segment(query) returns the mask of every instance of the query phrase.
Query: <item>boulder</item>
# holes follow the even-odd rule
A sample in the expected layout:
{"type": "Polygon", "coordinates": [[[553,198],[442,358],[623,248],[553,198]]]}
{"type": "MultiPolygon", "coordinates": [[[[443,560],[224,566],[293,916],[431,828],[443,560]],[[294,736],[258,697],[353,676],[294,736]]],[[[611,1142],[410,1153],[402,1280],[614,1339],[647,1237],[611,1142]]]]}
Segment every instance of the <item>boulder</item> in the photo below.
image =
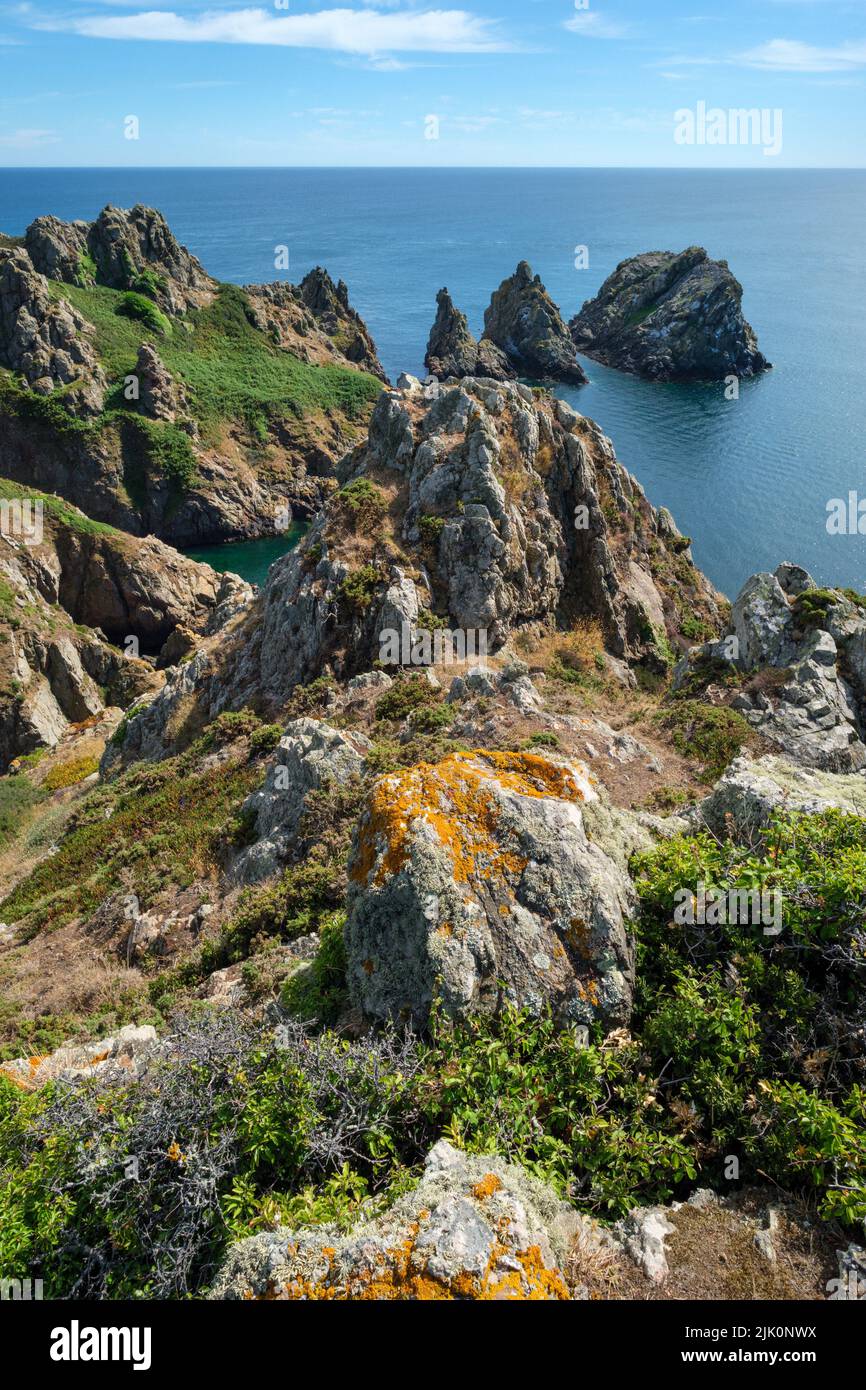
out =
{"type": "Polygon", "coordinates": [[[783,757],[771,755],[756,759],[744,755],[735,759],[698,808],[699,819],[716,835],[751,842],[762,832],[775,812],[816,813],[835,807],[847,813],[866,817],[866,777],[861,773],[840,774],[799,766],[783,757]]]}
{"type": "Polygon", "coordinates": [[[149,343],[144,343],[139,347],[135,370],[139,391],[139,408],[143,414],[155,420],[177,423],[194,437],[198,434],[197,426],[191,416],[189,403],[183,388],[170,374],[155,349],[149,343]]]}
{"type": "Polygon", "coordinates": [[[513,368],[522,375],[578,385],[587,383],[587,377],[576,357],[574,345],[557,307],[550,298],[538,275],[534,276],[528,263],[521,260],[513,276],[505,279],[494,293],[485,314],[482,342],[490,342],[502,351],[513,368]]]}
{"type": "Polygon", "coordinates": [[[247,796],[240,813],[250,826],[256,841],[243,850],[233,868],[233,876],[241,882],[250,883],[271,875],[280,867],[296,840],[308,793],[334,782],[343,783],[362,774],[369,741],[363,734],[344,734],[317,719],[301,718],[288,724],[269,763],[263,787],[247,796]]]}
{"type": "Polygon", "coordinates": [[[334,1226],[276,1231],[248,1238],[232,1246],[210,1294],[213,1299],[248,1299],[370,1301],[422,1300],[541,1301],[568,1300],[572,1296],[562,1270],[577,1237],[601,1245],[603,1238],[589,1221],[570,1210],[550,1189],[518,1167],[493,1156],[469,1157],[441,1139],[429,1153],[419,1185],[385,1212],[343,1236],[334,1226]]]}
{"type": "Polygon", "coordinates": [[[691,247],[680,253],[650,252],[623,261],[604,282],[596,297],[586,302],[569,325],[577,350],[605,364],[655,380],[719,379],[729,375],[748,377],[763,371],[771,365],[757,347],[756,335],[741,313],[742,288],[725,261],[712,261],[702,247],[691,247]]]}
{"type": "Polygon", "coordinates": [[[630,1013],[633,971],[628,919],[634,908],[633,888],[626,874],[586,832],[582,807],[599,798],[585,769],[578,764],[556,763],[535,755],[481,751],[451,755],[435,765],[422,764],[378,780],[372,788],[358,826],[349,865],[350,884],[345,935],[348,983],[354,1001],[368,1017],[423,1026],[437,993],[450,1017],[465,1018],[476,1012],[495,1013],[509,1003],[539,1013],[549,1006],[562,1025],[601,1022],[610,1028],[626,1022],[630,1013]]]}

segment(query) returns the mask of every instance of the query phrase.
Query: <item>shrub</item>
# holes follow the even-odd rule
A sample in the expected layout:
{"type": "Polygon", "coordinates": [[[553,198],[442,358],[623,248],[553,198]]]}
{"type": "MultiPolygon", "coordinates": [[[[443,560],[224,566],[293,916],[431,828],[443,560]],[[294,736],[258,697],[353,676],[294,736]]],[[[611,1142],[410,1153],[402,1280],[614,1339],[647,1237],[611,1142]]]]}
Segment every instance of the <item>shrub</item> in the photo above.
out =
{"type": "Polygon", "coordinates": [[[281,724],[268,724],[253,730],[250,736],[250,745],[251,753],[258,755],[271,751],[278,746],[283,732],[281,724]]]}
{"type": "Polygon", "coordinates": [[[388,1034],[358,1043],[311,1036],[292,1020],[270,1035],[228,1013],[194,1023],[181,1021],[164,1055],[153,1059],[133,1087],[121,1076],[52,1085],[28,1096],[0,1079],[0,1263],[5,1277],[42,1277],[53,1297],[171,1297],[204,1291],[230,1240],[270,1225],[309,1206],[308,1186],[315,1183],[321,1192],[321,1215],[330,1216],[368,1192],[383,1191],[404,1157],[415,1163],[423,1150],[426,1130],[412,1086],[420,1066],[414,1041],[388,1034]]]}
{"type": "Polygon", "coordinates": [[[99,759],[93,756],[82,756],[51,767],[43,780],[43,786],[46,791],[51,792],[77,784],[99,770],[99,759]]]}
{"type": "Polygon", "coordinates": [[[380,720],[404,720],[417,711],[438,704],[441,695],[422,675],[402,675],[394,681],[393,685],[378,698],[375,705],[375,719],[380,720]]]}
{"type": "Polygon", "coordinates": [[[380,488],[366,478],[361,477],[344,486],[338,494],[348,511],[354,526],[363,530],[374,528],[382,519],[387,511],[387,501],[380,488]]]}
{"type": "Polygon", "coordinates": [[[122,293],[115,313],[142,323],[152,331],[164,337],[170,336],[172,331],[169,319],[152,301],[143,294],[130,290],[122,293]]]}
{"type": "Polygon", "coordinates": [[[337,591],[338,597],[352,609],[362,611],[369,605],[380,582],[380,575],[373,564],[366,564],[350,572],[342,581],[337,591]]]}
{"type": "Polygon", "coordinates": [[[671,734],[673,745],[682,755],[701,764],[700,780],[709,783],[718,779],[742,747],[756,748],[760,741],[748,723],[740,713],[726,706],[711,706],[696,700],[684,699],[665,707],[655,715],[656,722],[671,734]]]}

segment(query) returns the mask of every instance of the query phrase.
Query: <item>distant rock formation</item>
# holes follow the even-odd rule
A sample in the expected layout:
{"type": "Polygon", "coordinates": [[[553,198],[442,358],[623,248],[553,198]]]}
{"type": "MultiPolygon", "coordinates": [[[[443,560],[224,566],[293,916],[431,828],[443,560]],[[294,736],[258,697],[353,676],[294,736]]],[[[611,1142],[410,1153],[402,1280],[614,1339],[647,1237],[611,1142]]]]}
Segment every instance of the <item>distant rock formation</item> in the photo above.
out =
{"type": "Polygon", "coordinates": [[[504,352],[488,339],[482,339],[480,344],[470,332],[466,316],[455,306],[447,289],[443,287],[437,294],[437,314],[429,336],[424,363],[431,375],[442,381],[452,377],[476,376],[504,380],[512,379],[517,375],[504,352]]]}
{"type": "Polygon", "coordinates": [[[758,349],[755,334],[741,313],[742,288],[725,261],[712,261],[702,247],[691,247],[680,253],[648,252],[622,262],[605,281],[596,297],[586,302],[569,325],[577,350],[610,366],[655,380],[718,379],[728,375],[753,376],[771,365],[758,349]]]}
{"type": "Polygon", "coordinates": [[[514,275],[504,280],[495,292],[485,313],[482,343],[487,340],[502,350],[515,370],[522,375],[578,385],[587,383],[587,378],[575,355],[575,347],[557,307],[551,299],[538,276],[534,275],[526,260],[519,262],[514,275]]]}

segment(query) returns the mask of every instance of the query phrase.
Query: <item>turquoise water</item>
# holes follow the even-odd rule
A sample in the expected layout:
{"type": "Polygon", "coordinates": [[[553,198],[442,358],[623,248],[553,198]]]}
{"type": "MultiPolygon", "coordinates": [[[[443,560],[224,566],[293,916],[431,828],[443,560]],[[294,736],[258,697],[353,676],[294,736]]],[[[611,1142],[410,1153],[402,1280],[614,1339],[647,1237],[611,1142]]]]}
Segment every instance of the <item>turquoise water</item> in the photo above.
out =
{"type": "Polygon", "coordinates": [[[38,212],[91,219],[106,202],[153,204],[164,211],[176,233],[216,276],[241,283],[274,279],[274,245],[288,243],[292,281],[318,263],[346,281],[353,302],[370,326],[387,373],[420,372],[438,287],[447,285],[477,333],[492,289],[526,257],[569,317],[621,259],[645,250],[705,245],[713,257],[726,258],[745,288],[744,308],[775,370],[741,386],[739,401],[725,401],[721,385],[651,385],[587,361],[590,386],[561,390],[577,408],[597,419],[654,502],[669,506],[683,531],[693,536],[695,559],[721,588],[732,595],[750,572],[789,558],[807,566],[819,581],[866,589],[866,537],[826,533],[827,502],[854,489],[866,496],[863,443],[866,418],[866,260],[861,251],[866,212],[866,175],[863,171],[473,170],[114,170],[0,171],[0,230],[18,234],[38,212]],[[589,247],[589,270],[574,270],[576,245],[589,247]]]}
{"type": "Polygon", "coordinates": [[[183,552],[190,558],[208,564],[221,573],[229,571],[238,574],[249,582],[260,586],[264,584],[268,570],[274,562],[297,545],[307,528],[305,523],[295,522],[281,535],[240,542],[231,542],[215,545],[203,546],[183,552]]]}

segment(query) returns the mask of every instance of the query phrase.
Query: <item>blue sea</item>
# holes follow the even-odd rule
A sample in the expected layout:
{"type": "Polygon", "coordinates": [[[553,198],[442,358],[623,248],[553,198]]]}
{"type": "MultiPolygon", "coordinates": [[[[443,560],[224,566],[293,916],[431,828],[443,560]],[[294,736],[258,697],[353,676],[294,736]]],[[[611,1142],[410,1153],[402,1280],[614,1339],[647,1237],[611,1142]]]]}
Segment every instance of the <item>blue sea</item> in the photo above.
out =
{"type": "Polygon", "coordinates": [[[274,247],[288,245],[291,281],[319,263],[347,283],[352,301],[371,328],[387,373],[420,372],[438,287],[446,284],[477,334],[491,291],[526,258],[568,318],[621,260],[642,251],[703,244],[714,257],[726,259],[744,286],[744,310],[775,370],[741,386],[739,400],[726,401],[722,385],[652,385],[586,361],[590,385],[560,392],[578,409],[596,419],[654,503],[667,505],[693,542],[696,562],[732,597],[750,572],[790,559],[809,567],[818,581],[866,589],[866,536],[827,534],[827,501],[854,491],[865,498],[864,429],[866,422],[866,171],[473,170],[98,169],[0,171],[0,230],[19,234],[39,212],[90,220],[107,201],[127,207],[139,200],[162,209],[177,235],[214,275],[237,283],[274,280],[274,247]],[[575,247],[588,247],[589,269],[575,270],[575,247]]]}

